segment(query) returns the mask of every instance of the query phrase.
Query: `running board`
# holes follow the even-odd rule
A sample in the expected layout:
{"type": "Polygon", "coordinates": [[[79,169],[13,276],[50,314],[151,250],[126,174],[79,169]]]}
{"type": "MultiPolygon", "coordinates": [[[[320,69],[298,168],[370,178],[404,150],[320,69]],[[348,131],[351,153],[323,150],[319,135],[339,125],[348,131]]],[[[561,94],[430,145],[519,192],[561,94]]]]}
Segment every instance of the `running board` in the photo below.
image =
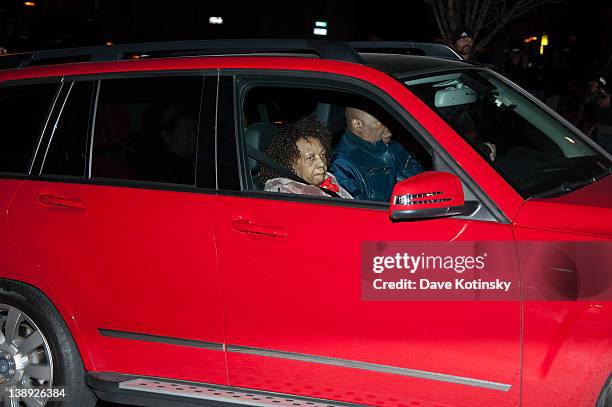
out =
{"type": "Polygon", "coordinates": [[[140,406],[153,407],[169,406],[178,407],[206,406],[213,407],[239,407],[243,406],[258,407],[356,407],[360,405],[291,395],[259,391],[232,387],[164,379],[108,373],[89,373],[87,379],[88,383],[102,400],[115,403],[127,403],[140,406]]]}

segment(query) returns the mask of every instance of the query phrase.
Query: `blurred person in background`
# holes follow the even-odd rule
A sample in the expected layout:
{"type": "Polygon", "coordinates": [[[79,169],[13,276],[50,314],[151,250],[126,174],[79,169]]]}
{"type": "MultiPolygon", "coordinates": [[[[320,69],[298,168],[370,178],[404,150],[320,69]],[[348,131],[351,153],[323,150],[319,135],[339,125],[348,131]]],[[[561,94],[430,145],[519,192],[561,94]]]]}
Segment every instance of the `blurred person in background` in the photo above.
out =
{"type": "Polygon", "coordinates": [[[522,87],[527,88],[528,76],[528,65],[527,56],[522,52],[518,49],[512,49],[507,59],[504,67],[504,71],[505,75],[518,84],[522,87]]]}
{"type": "Polygon", "coordinates": [[[611,97],[608,91],[608,81],[602,76],[597,79],[590,82],[581,114],[580,127],[585,133],[608,151],[612,153],[612,116],[611,97]]]}
{"type": "Polygon", "coordinates": [[[452,38],[452,42],[451,46],[464,60],[469,61],[474,61],[474,55],[472,54],[473,48],[473,42],[474,42],[472,30],[465,26],[459,26],[453,31],[452,38]]]}

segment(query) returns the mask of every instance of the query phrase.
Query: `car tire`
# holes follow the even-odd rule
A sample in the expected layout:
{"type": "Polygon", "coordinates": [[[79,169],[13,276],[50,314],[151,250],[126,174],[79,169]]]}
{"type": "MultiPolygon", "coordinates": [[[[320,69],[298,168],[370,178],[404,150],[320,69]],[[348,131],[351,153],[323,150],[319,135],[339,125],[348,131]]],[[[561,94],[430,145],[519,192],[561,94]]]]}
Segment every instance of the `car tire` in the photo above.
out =
{"type": "MultiPolygon", "coordinates": [[[[0,352],[0,386],[15,390],[40,386],[49,386],[56,389],[64,389],[64,395],[57,398],[41,400],[46,407],[58,406],[67,407],[93,407],[96,403],[96,397],[86,383],[84,367],[78,351],[65,322],[48,298],[39,291],[29,286],[9,281],[1,281],[0,287],[0,352]]],[[[1,392],[7,406],[21,405],[15,399],[11,400],[8,392],[1,392]]],[[[13,391],[13,396],[19,394],[13,391]]]]}
{"type": "Polygon", "coordinates": [[[612,372],[608,377],[605,383],[601,392],[600,393],[595,406],[598,407],[612,407],[612,372]]]}

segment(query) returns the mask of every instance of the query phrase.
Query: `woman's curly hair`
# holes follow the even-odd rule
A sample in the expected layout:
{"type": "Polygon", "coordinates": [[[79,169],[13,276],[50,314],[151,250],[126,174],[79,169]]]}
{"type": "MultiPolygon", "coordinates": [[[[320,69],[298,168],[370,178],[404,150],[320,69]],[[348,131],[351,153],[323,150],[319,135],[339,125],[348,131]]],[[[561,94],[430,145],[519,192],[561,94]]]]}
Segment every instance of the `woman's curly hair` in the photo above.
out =
{"type": "MultiPolygon", "coordinates": [[[[305,139],[309,138],[318,139],[327,153],[326,165],[329,167],[329,157],[331,153],[331,139],[332,135],[326,126],[310,116],[290,124],[282,128],[278,134],[274,136],[268,148],[266,149],[265,154],[287,168],[291,171],[293,166],[299,158],[300,154],[296,143],[300,139],[305,139]]],[[[282,176],[272,169],[262,163],[261,175],[264,181],[282,176]]]]}

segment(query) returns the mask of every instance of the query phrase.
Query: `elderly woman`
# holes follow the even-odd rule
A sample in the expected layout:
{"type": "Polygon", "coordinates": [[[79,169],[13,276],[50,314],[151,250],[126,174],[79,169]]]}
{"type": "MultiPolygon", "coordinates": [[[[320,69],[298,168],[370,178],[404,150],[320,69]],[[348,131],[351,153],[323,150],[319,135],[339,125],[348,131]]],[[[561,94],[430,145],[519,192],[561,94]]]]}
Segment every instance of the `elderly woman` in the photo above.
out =
{"type": "Polygon", "coordinates": [[[266,179],[265,190],[269,191],[318,196],[338,196],[343,198],[352,199],[351,195],[339,185],[334,176],[328,172],[331,133],[324,125],[312,118],[306,118],[283,127],[274,138],[265,153],[270,157],[293,172],[296,176],[302,179],[304,183],[281,176],[272,169],[265,166],[262,169],[262,177],[266,179]],[[333,192],[328,194],[325,190],[333,192]]]}

